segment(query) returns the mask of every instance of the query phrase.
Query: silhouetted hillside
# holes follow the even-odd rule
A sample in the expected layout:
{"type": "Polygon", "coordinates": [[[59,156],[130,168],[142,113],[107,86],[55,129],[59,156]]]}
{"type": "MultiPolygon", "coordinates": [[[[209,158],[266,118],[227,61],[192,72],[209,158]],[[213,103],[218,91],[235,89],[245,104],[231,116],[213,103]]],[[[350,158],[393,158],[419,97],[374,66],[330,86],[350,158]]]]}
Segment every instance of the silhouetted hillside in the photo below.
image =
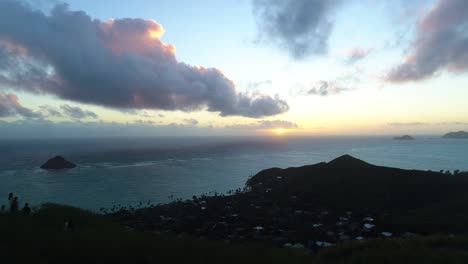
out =
{"type": "Polygon", "coordinates": [[[330,162],[294,168],[281,169],[275,168],[262,171],[250,179],[247,184],[254,192],[270,187],[276,195],[276,199],[284,199],[291,196],[296,196],[305,203],[312,203],[319,206],[336,210],[368,210],[385,217],[384,221],[388,227],[401,230],[405,229],[423,233],[444,232],[468,232],[468,227],[464,227],[468,219],[468,180],[467,173],[452,175],[432,171],[408,170],[373,165],[347,155],[344,155],[330,162]]]}
{"type": "Polygon", "coordinates": [[[378,210],[407,210],[426,206],[438,202],[468,198],[468,179],[461,176],[449,176],[443,173],[417,170],[407,170],[373,165],[347,155],[345,155],[329,162],[294,168],[281,169],[275,168],[262,171],[250,179],[246,184],[254,190],[267,186],[271,187],[274,191],[283,196],[296,195],[309,202],[315,202],[336,208],[350,209],[355,208],[368,208],[378,210]]]}
{"type": "Polygon", "coordinates": [[[204,195],[188,200],[156,205],[140,209],[124,208],[110,214],[117,221],[140,230],[156,232],[183,233],[199,237],[224,240],[239,243],[250,241],[261,241],[283,247],[306,247],[314,250],[345,241],[364,240],[386,237],[403,237],[419,235],[432,235],[440,233],[451,233],[468,234],[468,179],[462,172],[455,175],[429,171],[399,169],[373,165],[348,155],[344,155],[331,161],[301,167],[284,169],[274,168],[262,171],[247,181],[245,190],[237,190],[226,195],[204,195]]]}

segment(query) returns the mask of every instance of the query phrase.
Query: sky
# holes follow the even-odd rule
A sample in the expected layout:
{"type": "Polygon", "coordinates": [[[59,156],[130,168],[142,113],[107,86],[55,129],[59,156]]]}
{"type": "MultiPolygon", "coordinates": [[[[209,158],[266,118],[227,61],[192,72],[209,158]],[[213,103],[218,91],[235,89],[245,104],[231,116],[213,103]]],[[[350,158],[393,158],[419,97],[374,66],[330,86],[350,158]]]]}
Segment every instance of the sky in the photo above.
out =
{"type": "Polygon", "coordinates": [[[224,1],[162,0],[158,1],[82,0],[57,1],[51,0],[0,0],[0,133],[2,137],[27,137],[223,135],[361,135],[437,134],[468,129],[468,0],[395,0],[238,0],[224,1]]]}

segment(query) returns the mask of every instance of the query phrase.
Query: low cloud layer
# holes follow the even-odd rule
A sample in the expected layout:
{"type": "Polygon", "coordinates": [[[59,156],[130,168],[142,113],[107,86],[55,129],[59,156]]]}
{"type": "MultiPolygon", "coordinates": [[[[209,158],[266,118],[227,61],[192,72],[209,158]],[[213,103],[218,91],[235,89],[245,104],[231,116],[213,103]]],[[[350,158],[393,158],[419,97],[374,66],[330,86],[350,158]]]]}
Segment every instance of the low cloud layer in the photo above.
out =
{"type": "Polygon", "coordinates": [[[467,126],[468,124],[468,122],[458,121],[454,122],[434,122],[430,123],[426,122],[392,122],[388,123],[389,126],[398,127],[408,127],[427,126],[435,126],[433,125],[442,126],[452,125],[461,126],[467,126]]]}
{"type": "Polygon", "coordinates": [[[68,118],[74,120],[79,120],[88,118],[91,119],[97,119],[99,116],[95,113],[91,111],[80,108],[82,107],[67,105],[69,104],[63,104],[65,105],[61,105],[59,108],[53,107],[55,106],[45,105],[39,106],[39,112],[43,115],[41,116],[45,117],[68,118]]]}
{"type": "Polygon", "coordinates": [[[43,106],[39,106],[40,111],[46,116],[49,117],[63,117],[63,115],[59,110],[54,107],[47,105],[41,105],[43,106]]]}
{"type": "Polygon", "coordinates": [[[6,93],[1,90],[0,91],[0,118],[2,117],[6,117],[21,116],[25,118],[41,118],[42,116],[41,114],[33,111],[32,110],[22,106],[19,101],[19,98],[14,94],[10,93],[6,93]]]}
{"type": "Polygon", "coordinates": [[[289,121],[281,120],[260,120],[258,121],[253,123],[245,124],[239,124],[226,126],[226,128],[230,129],[251,130],[264,130],[280,128],[287,129],[296,129],[300,127],[295,123],[289,121]]]}
{"type": "Polygon", "coordinates": [[[198,120],[191,118],[187,119],[185,119],[183,120],[185,124],[189,125],[193,125],[194,126],[198,124],[199,123],[198,120]]]}
{"type": "Polygon", "coordinates": [[[434,6],[422,19],[417,26],[416,38],[411,46],[410,51],[404,63],[397,66],[390,71],[387,77],[387,81],[398,83],[398,82],[415,81],[431,77],[438,73],[443,71],[460,72],[464,72],[468,71],[468,1],[464,0],[439,0],[434,6]]]}
{"type": "Polygon", "coordinates": [[[420,122],[392,122],[387,124],[390,126],[394,126],[396,127],[405,126],[417,126],[426,125],[426,123],[420,122]]]}
{"type": "Polygon", "coordinates": [[[97,121],[87,122],[64,121],[60,122],[54,122],[44,119],[28,119],[12,122],[7,122],[0,120],[0,130],[2,134],[2,138],[35,138],[39,137],[44,138],[96,137],[126,137],[130,136],[135,137],[142,136],[146,137],[159,136],[187,136],[217,134],[222,134],[223,130],[206,127],[202,127],[187,125],[169,125],[157,124],[153,121],[149,120],[138,120],[132,123],[124,123],[97,121]]]}
{"type": "Polygon", "coordinates": [[[330,17],[332,12],[341,1],[337,0],[253,0],[254,14],[256,17],[260,37],[272,42],[289,53],[293,58],[300,59],[312,54],[323,54],[327,52],[328,41],[333,25],[332,21],[330,17]]]}
{"type": "Polygon", "coordinates": [[[81,108],[76,106],[72,106],[65,104],[60,107],[64,114],[72,119],[79,119],[90,118],[94,119],[98,118],[98,115],[95,113],[91,111],[85,110],[81,108]]]}
{"type": "Polygon", "coordinates": [[[236,91],[234,83],[218,69],[193,66],[177,61],[175,54],[175,47],[160,40],[164,30],[162,26],[153,20],[133,19],[128,18],[103,21],[91,18],[84,11],[70,11],[65,4],[56,5],[48,15],[32,8],[19,0],[2,0],[0,4],[0,83],[11,88],[41,94],[51,94],[63,99],[119,109],[155,109],[193,111],[205,109],[212,112],[218,112],[222,116],[236,115],[256,118],[280,114],[289,110],[288,104],[279,98],[263,95],[253,96],[236,91]]]}

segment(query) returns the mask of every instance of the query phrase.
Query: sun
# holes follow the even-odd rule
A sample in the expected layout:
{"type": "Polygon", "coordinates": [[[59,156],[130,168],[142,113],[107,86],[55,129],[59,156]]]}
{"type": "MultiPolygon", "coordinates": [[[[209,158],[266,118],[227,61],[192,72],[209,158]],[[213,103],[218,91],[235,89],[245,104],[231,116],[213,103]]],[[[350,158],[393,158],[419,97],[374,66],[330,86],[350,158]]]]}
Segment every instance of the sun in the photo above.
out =
{"type": "Polygon", "coordinates": [[[278,135],[285,134],[283,133],[287,132],[287,130],[283,128],[276,128],[271,131],[278,135]]]}

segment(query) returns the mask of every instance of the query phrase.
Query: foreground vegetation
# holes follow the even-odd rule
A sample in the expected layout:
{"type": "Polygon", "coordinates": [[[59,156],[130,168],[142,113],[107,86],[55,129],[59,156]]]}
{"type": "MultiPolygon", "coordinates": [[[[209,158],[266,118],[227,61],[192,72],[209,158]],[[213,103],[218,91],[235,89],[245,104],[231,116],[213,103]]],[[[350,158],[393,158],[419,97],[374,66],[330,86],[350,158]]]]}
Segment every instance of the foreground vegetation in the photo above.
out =
{"type": "Polygon", "coordinates": [[[252,244],[235,246],[222,242],[205,241],[181,236],[175,237],[158,235],[133,231],[111,221],[105,217],[71,207],[54,205],[46,205],[36,214],[29,216],[6,214],[0,214],[0,255],[3,263],[222,263],[259,263],[263,262],[276,263],[306,263],[310,258],[306,252],[300,251],[276,250],[263,245],[252,244]],[[64,223],[70,216],[74,219],[75,231],[64,230],[64,223]]]}
{"type": "Polygon", "coordinates": [[[0,214],[0,255],[3,263],[332,263],[468,263],[468,237],[427,237],[423,238],[374,240],[363,242],[349,242],[325,249],[313,254],[305,250],[295,250],[281,249],[259,244],[231,244],[221,241],[207,241],[184,236],[169,236],[133,231],[103,216],[67,206],[46,205],[32,216],[17,214],[0,214]],[[70,217],[74,218],[75,230],[64,230],[64,222],[70,217]]]}

